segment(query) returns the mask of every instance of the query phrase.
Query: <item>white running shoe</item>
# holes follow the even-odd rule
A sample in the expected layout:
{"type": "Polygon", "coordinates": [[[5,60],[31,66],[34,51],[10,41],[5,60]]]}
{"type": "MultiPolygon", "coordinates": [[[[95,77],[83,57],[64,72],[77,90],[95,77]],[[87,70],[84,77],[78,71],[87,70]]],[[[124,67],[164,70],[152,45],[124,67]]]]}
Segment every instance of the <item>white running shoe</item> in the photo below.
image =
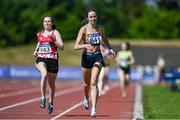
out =
{"type": "Polygon", "coordinates": [[[90,103],[88,98],[87,100],[85,97],[84,102],[84,108],[87,110],[89,110],[90,103]]]}
{"type": "Polygon", "coordinates": [[[96,117],[96,108],[92,108],[91,111],[91,117],[96,117]]]}

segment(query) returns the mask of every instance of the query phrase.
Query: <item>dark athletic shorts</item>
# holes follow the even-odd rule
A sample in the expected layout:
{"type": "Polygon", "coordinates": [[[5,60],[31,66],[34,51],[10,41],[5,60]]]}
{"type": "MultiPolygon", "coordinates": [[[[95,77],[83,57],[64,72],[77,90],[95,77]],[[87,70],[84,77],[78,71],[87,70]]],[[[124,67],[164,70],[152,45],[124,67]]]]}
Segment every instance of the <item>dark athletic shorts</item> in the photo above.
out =
{"type": "Polygon", "coordinates": [[[102,55],[100,51],[95,51],[97,52],[88,53],[90,52],[84,52],[82,53],[82,57],[81,66],[84,68],[93,68],[94,64],[94,63],[98,62],[102,65],[104,66],[104,63],[102,55]]]}
{"type": "Polygon", "coordinates": [[[45,64],[47,68],[47,72],[54,73],[58,73],[58,68],[59,68],[58,64],[58,60],[49,58],[44,58],[38,57],[36,60],[37,65],[40,61],[41,62],[45,63],[45,64]]]}
{"type": "Polygon", "coordinates": [[[129,67],[125,67],[119,66],[119,68],[123,71],[124,71],[125,74],[130,74],[130,67],[128,66],[129,67]]]}

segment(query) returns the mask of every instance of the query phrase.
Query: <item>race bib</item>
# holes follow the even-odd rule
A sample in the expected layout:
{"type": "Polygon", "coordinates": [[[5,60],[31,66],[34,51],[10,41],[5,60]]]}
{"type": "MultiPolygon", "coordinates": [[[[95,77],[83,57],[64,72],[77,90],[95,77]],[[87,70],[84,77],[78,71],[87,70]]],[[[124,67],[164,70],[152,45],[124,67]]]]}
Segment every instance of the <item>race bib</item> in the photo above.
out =
{"type": "Polygon", "coordinates": [[[127,62],[128,61],[120,61],[120,65],[123,67],[126,67],[128,65],[127,62]]]}
{"type": "Polygon", "coordinates": [[[97,33],[93,34],[88,34],[87,37],[87,43],[91,43],[89,44],[96,46],[100,45],[100,40],[101,42],[102,37],[100,33],[97,33]]]}
{"type": "Polygon", "coordinates": [[[47,42],[48,43],[41,43],[39,47],[39,53],[51,53],[51,51],[52,53],[51,44],[47,42]]]}

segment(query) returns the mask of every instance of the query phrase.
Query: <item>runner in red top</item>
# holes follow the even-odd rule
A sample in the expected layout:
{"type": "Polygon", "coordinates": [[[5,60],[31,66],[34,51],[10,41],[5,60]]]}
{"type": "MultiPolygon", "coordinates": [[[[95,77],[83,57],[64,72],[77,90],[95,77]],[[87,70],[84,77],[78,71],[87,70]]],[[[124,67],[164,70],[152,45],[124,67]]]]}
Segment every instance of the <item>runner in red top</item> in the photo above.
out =
{"type": "Polygon", "coordinates": [[[45,108],[46,102],[46,96],[45,98],[46,92],[46,82],[48,81],[50,88],[50,97],[48,107],[48,112],[49,114],[53,112],[53,107],[54,109],[53,102],[55,91],[55,81],[57,76],[58,70],[58,57],[57,48],[59,48],[64,51],[64,47],[60,33],[56,29],[55,23],[53,18],[48,16],[49,17],[44,17],[43,24],[44,29],[40,31],[37,35],[38,39],[38,42],[35,50],[33,54],[34,57],[36,57],[36,60],[35,65],[41,75],[41,97],[40,106],[41,108],[45,108]]]}

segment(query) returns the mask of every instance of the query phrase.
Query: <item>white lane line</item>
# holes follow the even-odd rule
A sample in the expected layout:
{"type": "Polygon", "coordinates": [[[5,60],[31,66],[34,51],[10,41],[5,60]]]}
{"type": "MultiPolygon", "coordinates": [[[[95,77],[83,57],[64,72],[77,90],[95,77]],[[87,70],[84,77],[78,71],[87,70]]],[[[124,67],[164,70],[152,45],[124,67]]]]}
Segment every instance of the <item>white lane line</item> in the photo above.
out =
{"type": "MultiPolygon", "coordinates": [[[[77,108],[82,105],[83,105],[83,101],[80,102],[71,107],[67,109],[63,112],[51,119],[51,120],[55,120],[66,114],[71,111],[77,108]]],[[[113,89],[118,86],[117,84],[113,84],[112,87],[113,88],[109,88],[111,89],[107,92],[109,92],[113,89]]],[[[104,94],[100,96],[103,96],[107,94],[107,93],[104,94]]]]}
{"type": "Polygon", "coordinates": [[[31,89],[27,89],[13,92],[9,93],[4,93],[0,95],[0,98],[10,97],[20,95],[27,94],[32,92],[39,91],[39,88],[33,88],[31,89]]]}
{"type": "Polygon", "coordinates": [[[83,101],[80,102],[73,106],[69,108],[63,112],[51,119],[51,120],[55,120],[60,117],[73,110],[77,108],[83,104],[83,101]]]}
{"type": "Polygon", "coordinates": [[[144,115],[143,111],[142,96],[142,86],[139,84],[137,85],[136,86],[135,100],[134,107],[133,116],[133,120],[143,120],[144,118],[144,117],[143,113],[144,115]]]}
{"type": "MultiPolygon", "coordinates": [[[[36,97],[38,98],[35,98],[21,102],[14,104],[10,105],[0,108],[0,112],[1,111],[12,108],[27,104],[41,100],[40,99],[40,97],[36,97]]],[[[81,90],[82,88],[80,85],[79,87],[78,86],[68,89],[66,89],[61,91],[61,90],[58,92],[56,92],[55,96],[60,96],[71,93],[81,90]]],[[[47,98],[49,98],[48,96],[47,98]]]]}
{"type": "MultiPolygon", "coordinates": [[[[30,88],[22,90],[16,91],[15,89],[14,92],[4,93],[0,94],[0,98],[10,97],[15,96],[27,94],[33,92],[39,91],[39,87],[37,88],[31,88],[30,90],[30,88]]],[[[72,82],[71,85],[74,86],[78,84],[78,82],[72,82]]]]}

